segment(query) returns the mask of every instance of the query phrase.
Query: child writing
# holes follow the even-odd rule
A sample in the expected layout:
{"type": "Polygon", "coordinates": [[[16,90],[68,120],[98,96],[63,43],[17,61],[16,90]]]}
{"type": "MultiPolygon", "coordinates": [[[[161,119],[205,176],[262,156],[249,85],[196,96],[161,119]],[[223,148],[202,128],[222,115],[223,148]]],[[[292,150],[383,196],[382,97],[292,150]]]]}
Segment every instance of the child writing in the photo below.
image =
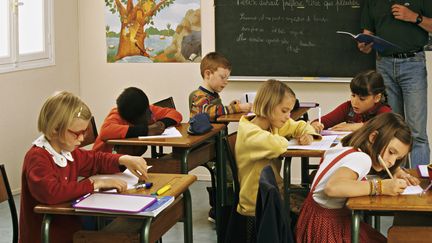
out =
{"type": "MultiPolygon", "coordinates": [[[[113,146],[106,143],[105,141],[111,139],[117,139],[151,135],[158,135],[162,134],[165,128],[179,124],[182,120],[182,116],[179,112],[172,108],[161,107],[153,105],[149,105],[149,101],[147,96],[141,89],[134,87],[128,87],[119,96],[116,101],[117,107],[112,108],[110,112],[105,119],[102,125],[99,135],[94,143],[93,150],[107,152],[112,152],[113,146]]],[[[120,146],[118,153],[140,156],[146,151],[147,146],[120,146]]]]}
{"type": "MultiPolygon", "coordinates": [[[[398,170],[401,163],[405,162],[412,145],[412,135],[408,126],[400,115],[393,113],[383,113],[373,118],[361,128],[342,139],[342,147],[333,148],[327,151],[312,184],[311,190],[302,208],[296,227],[296,242],[350,242],[351,232],[351,212],[344,207],[347,198],[352,197],[370,195],[386,195],[397,196],[407,187],[409,178],[397,177],[390,179],[373,179],[368,181],[364,179],[371,168],[377,171],[385,170],[384,165],[379,162],[380,158],[391,171],[398,170]]],[[[360,242],[386,242],[385,237],[366,224],[362,223],[360,233],[360,242]]]]}
{"type": "Polygon", "coordinates": [[[190,118],[199,113],[206,113],[210,116],[210,120],[214,122],[219,116],[228,114],[248,112],[251,110],[252,105],[249,103],[242,103],[238,100],[234,100],[228,106],[224,106],[220,97],[219,94],[227,85],[231,70],[231,63],[224,57],[222,55],[215,52],[210,52],[202,60],[200,66],[201,75],[203,79],[202,85],[196,90],[189,95],[189,102],[190,118]]]}
{"type": "Polygon", "coordinates": [[[278,184],[282,187],[283,181],[280,175],[281,161],[278,157],[288,149],[288,139],[292,138],[297,140],[299,144],[309,144],[313,141],[314,137],[320,138],[312,126],[303,121],[295,121],[290,118],[290,113],[294,106],[296,99],[294,92],[288,86],[281,82],[276,80],[267,80],[259,89],[254,100],[253,111],[256,115],[255,117],[249,117],[243,116],[239,122],[237,138],[235,148],[235,154],[238,170],[240,185],[239,204],[236,210],[241,214],[247,216],[255,216],[255,208],[259,182],[259,177],[261,172],[264,167],[270,164],[274,170],[278,184]]]}
{"type": "Polygon", "coordinates": [[[391,112],[391,108],[386,103],[386,94],[384,82],[382,76],[373,70],[362,72],[355,76],[350,83],[351,95],[351,100],[340,105],[335,109],[321,118],[321,123],[315,120],[310,124],[317,130],[315,131],[320,132],[324,129],[329,129],[341,131],[354,131],[360,128],[366,121],[379,114],[387,112],[391,112]]]}
{"type": "MultiPolygon", "coordinates": [[[[74,95],[64,91],[58,93],[47,99],[40,112],[38,120],[38,130],[43,134],[33,142],[33,145],[27,153],[24,160],[22,172],[22,185],[19,234],[20,242],[24,243],[31,242],[40,242],[41,225],[43,216],[32,211],[37,204],[57,204],[71,201],[97,189],[109,189],[114,188],[120,192],[127,189],[127,182],[116,179],[104,179],[92,178],[92,175],[117,173],[126,167],[141,180],[147,179],[147,167],[146,162],[143,158],[124,155],[105,153],[78,149],[78,147],[82,141],[92,115],[87,105],[74,95]],[[87,178],[78,181],[78,176],[87,178]]],[[[72,234],[81,228],[79,218],[72,216],[55,216],[51,225],[51,242],[72,242],[72,234]]]]}

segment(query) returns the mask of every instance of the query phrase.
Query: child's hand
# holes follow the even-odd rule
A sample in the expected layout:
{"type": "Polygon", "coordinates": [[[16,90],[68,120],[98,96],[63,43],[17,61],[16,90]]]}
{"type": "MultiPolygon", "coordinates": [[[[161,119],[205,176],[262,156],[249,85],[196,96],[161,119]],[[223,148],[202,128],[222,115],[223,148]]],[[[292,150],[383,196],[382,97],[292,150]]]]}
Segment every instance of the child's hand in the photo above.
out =
{"type": "Polygon", "coordinates": [[[324,129],[324,125],[321,123],[317,121],[315,121],[310,124],[313,128],[314,128],[317,133],[322,133],[320,132],[324,129]]]}
{"type": "Polygon", "coordinates": [[[343,123],[338,124],[332,127],[331,130],[338,131],[354,131],[362,127],[363,125],[363,123],[347,123],[343,122],[343,123]]]}
{"type": "Polygon", "coordinates": [[[313,140],[313,136],[309,134],[304,134],[297,138],[297,140],[299,145],[307,145],[311,144],[313,140]]]}
{"type": "Polygon", "coordinates": [[[252,104],[250,103],[243,103],[239,104],[241,112],[246,112],[244,113],[249,112],[250,112],[252,108],[252,104]]]}
{"type": "Polygon", "coordinates": [[[139,181],[144,181],[148,179],[147,170],[147,164],[144,158],[137,156],[124,155],[119,158],[119,164],[122,165],[126,166],[137,178],[138,176],[139,181]]]}
{"type": "Polygon", "coordinates": [[[240,104],[240,100],[234,100],[229,104],[232,105],[240,104]]]}
{"type": "Polygon", "coordinates": [[[156,122],[148,126],[148,135],[150,136],[155,135],[159,135],[163,133],[165,129],[165,126],[163,122],[159,121],[156,122]]]}
{"type": "Polygon", "coordinates": [[[124,181],[120,179],[95,179],[91,177],[89,178],[93,183],[94,190],[95,189],[104,189],[106,190],[115,189],[119,192],[123,192],[123,191],[127,190],[127,183],[124,181]]]}
{"type": "Polygon", "coordinates": [[[395,196],[400,194],[404,191],[407,186],[406,180],[395,178],[394,179],[390,179],[382,180],[382,191],[383,195],[388,195],[395,196]]]}
{"type": "Polygon", "coordinates": [[[414,185],[415,186],[420,184],[420,180],[416,177],[411,175],[410,174],[405,172],[401,169],[394,174],[395,179],[396,178],[401,179],[406,181],[407,185],[412,186],[410,185],[414,185]]]}

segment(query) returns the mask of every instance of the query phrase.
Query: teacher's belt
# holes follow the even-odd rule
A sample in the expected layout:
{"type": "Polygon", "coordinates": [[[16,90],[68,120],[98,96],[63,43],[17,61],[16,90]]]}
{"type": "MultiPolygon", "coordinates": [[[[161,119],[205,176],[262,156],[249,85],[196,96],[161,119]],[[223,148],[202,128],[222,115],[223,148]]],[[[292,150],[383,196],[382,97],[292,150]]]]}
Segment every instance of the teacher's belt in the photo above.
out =
{"type": "Polygon", "coordinates": [[[422,52],[423,52],[423,49],[419,49],[417,50],[404,52],[400,52],[387,55],[379,55],[383,57],[388,57],[397,58],[401,59],[414,57],[417,53],[422,52]]]}

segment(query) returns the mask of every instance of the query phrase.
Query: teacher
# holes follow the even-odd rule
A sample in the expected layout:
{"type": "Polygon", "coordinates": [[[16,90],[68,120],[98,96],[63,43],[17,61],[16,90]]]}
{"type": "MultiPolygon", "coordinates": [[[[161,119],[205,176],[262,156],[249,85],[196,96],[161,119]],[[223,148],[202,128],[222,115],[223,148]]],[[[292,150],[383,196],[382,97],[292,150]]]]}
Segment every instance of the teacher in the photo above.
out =
{"type": "MultiPolygon", "coordinates": [[[[361,26],[363,33],[376,35],[400,47],[398,49],[388,49],[376,53],[376,63],[377,71],[383,76],[388,96],[388,102],[394,112],[401,114],[405,119],[412,130],[414,141],[410,157],[411,161],[411,167],[413,168],[420,164],[429,164],[430,152],[427,131],[427,75],[425,54],[423,47],[428,43],[428,32],[432,32],[432,0],[397,0],[393,1],[385,0],[365,0],[362,11],[361,22],[361,26]]],[[[359,50],[365,53],[371,53],[373,43],[368,44],[362,43],[358,43],[359,50]]]]}

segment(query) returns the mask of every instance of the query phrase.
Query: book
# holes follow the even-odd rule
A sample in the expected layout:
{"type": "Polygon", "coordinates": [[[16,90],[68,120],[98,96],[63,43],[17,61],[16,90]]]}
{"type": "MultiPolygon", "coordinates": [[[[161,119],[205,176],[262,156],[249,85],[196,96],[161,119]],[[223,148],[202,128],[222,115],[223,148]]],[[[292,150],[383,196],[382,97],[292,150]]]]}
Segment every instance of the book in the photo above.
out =
{"type": "Polygon", "coordinates": [[[322,136],[322,140],[315,140],[309,145],[299,145],[297,141],[297,139],[292,139],[288,141],[288,149],[292,149],[311,150],[325,150],[323,151],[330,149],[331,146],[337,137],[337,135],[330,135],[328,136],[322,136]]]}
{"type": "MultiPolygon", "coordinates": [[[[173,196],[164,196],[160,197],[152,196],[148,196],[146,197],[151,197],[155,199],[155,202],[148,207],[141,211],[137,212],[133,212],[129,213],[116,211],[101,211],[101,213],[119,214],[136,215],[144,216],[155,217],[161,212],[174,202],[175,197],[173,196]]],[[[86,209],[77,208],[74,210],[84,212],[94,212],[94,210],[90,210],[86,209]]]]}
{"type": "Polygon", "coordinates": [[[164,130],[164,131],[161,135],[147,136],[139,136],[138,138],[142,140],[150,139],[165,138],[171,138],[182,137],[182,134],[174,127],[169,127],[164,130]]]}
{"type": "Polygon", "coordinates": [[[429,177],[427,165],[419,165],[417,166],[418,172],[420,177],[427,178],[429,177]]]}
{"type": "Polygon", "coordinates": [[[376,50],[376,51],[381,52],[385,50],[392,49],[402,49],[397,45],[392,43],[377,36],[360,33],[356,35],[353,34],[348,32],[342,31],[336,31],[336,33],[341,34],[349,35],[350,36],[354,39],[359,42],[368,44],[372,42],[373,42],[372,48],[376,50]]]}
{"type": "Polygon", "coordinates": [[[154,197],[143,195],[122,194],[112,193],[107,193],[95,192],[87,194],[80,198],[75,201],[72,205],[75,209],[82,209],[90,211],[103,212],[114,212],[135,213],[143,211],[158,200],[154,197]]]}

